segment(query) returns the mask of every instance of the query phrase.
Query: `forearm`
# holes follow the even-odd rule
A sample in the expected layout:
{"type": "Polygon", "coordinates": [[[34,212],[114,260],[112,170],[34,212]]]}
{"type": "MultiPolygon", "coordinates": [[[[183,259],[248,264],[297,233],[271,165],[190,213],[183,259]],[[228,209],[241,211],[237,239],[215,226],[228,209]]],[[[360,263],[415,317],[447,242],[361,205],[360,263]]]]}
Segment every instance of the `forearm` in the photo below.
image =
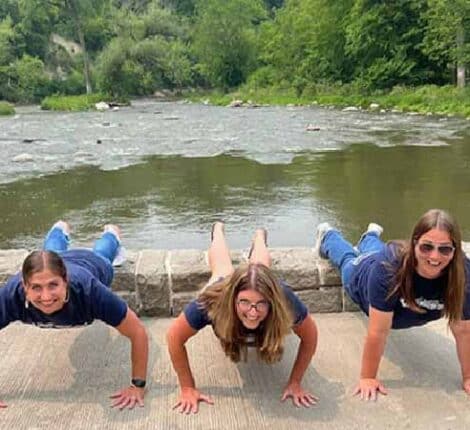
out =
{"type": "Polygon", "coordinates": [[[387,336],[382,334],[371,334],[369,333],[366,338],[363,351],[361,370],[360,378],[363,379],[367,378],[375,379],[377,375],[379,366],[384,350],[387,336]]]}
{"type": "Polygon", "coordinates": [[[301,341],[299,345],[298,351],[289,379],[289,383],[294,383],[292,382],[300,383],[303,377],[305,372],[309,365],[315,352],[316,345],[302,341],[301,341]]]}
{"type": "Polygon", "coordinates": [[[184,344],[179,344],[174,341],[169,342],[169,351],[173,367],[177,375],[179,382],[181,388],[188,387],[195,388],[195,383],[189,363],[188,355],[186,348],[184,344]]]}
{"type": "Polygon", "coordinates": [[[131,378],[146,379],[148,362],[148,338],[145,329],[142,327],[131,340],[131,353],[132,373],[131,378]]]}

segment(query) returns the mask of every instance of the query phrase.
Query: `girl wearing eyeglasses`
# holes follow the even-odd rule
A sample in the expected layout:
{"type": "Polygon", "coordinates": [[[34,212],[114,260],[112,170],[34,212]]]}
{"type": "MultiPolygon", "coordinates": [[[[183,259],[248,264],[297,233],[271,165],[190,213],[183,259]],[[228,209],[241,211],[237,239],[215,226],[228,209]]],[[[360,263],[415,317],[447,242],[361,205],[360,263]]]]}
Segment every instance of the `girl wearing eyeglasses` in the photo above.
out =
{"type": "Polygon", "coordinates": [[[379,365],[390,329],[400,329],[423,325],[430,321],[444,317],[448,318],[451,330],[456,340],[458,357],[461,365],[464,390],[470,395],[470,261],[461,250],[461,235],[459,227],[451,215],[442,210],[432,209],[425,213],[416,223],[409,241],[394,241],[384,244],[380,239],[383,228],[375,223],[371,223],[355,248],[327,223],[320,224],[317,229],[317,248],[321,256],[329,259],[340,271],[344,288],[351,298],[369,317],[367,334],[363,350],[360,380],[354,392],[364,400],[376,400],[378,393],[386,395],[387,391],[377,377],[379,365]]]}
{"type": "Polygon", "coordinates": [[[183,413],[197,413],[199,401],[213,404],[213,399],[197,390],[189,363],[185,343],[201,329],[207,325],[211,325],[220,342],[225,354],[234,362],[247,359],[247,347],[251,346],[255,347],[259,359],[269,364],[280,360],[283,352],[283,339],[292,329],[301,339],[296,359],[288,381],[282,393],[281,401],[290,397],[295,405],[308,407],[316,403],[317,398],[302,388],[301,381],[315,351],[317,343],[317,331],[314,321],[308,314],[308,310],[287,284],[278,280],[270,269],[271,261],[266,242],[266,231],[262,229],[256,231],[249,255],[249,263],[234,270],[224,232],[224,224],[216,221],[212,230],[212,239],[208,254],[212,276],[196,300],[190,303],[170,327],[167,334],[168,347],[172,362],[180,383],[181,393],[174,408],[183,413]]]}

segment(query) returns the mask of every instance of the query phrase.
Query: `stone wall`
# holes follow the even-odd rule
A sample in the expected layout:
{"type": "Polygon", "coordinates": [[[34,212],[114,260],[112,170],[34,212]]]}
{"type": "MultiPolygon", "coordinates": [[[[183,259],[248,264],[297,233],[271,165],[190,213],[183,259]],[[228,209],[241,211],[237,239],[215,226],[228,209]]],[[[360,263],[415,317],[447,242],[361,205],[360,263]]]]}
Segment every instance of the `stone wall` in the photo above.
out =
{"type": "MultiPolygon", "coordinates": [[[[112,289],[127,301],[130,307],[142,316],[177,316],[188,302],[195,298],[200,288],[206,283],[210,276],[206,252],[199,250],[150,250],[128,251],[127,260],[122,267],[117,268],[112,289]]],[[[278,275],[289,283],[312,313],[354,311],[359,309],[344,293],[338,271],[325,260],[318,257],[311,248],[270,248],[274,270],[278,275]]],[[[0,285],[2,286],[9,276],[17,272],[29,251],[25,250],[0,250],[0,285]]],[[[232,251],[232,259],[235,266],[244,261],[242,251],[232,251]]],[[[464,243],[464,250],[470,255],[470,243],[464,243]]]]}

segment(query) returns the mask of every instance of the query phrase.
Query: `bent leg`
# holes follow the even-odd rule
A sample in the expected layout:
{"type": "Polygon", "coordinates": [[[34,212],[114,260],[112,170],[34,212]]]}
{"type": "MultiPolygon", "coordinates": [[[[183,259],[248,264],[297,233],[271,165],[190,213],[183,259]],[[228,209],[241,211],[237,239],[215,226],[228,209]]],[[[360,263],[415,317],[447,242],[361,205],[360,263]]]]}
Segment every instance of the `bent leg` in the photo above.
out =
{"type": "Polygon", "coordinates": [[[264,265],[269,268],[272,262],[267,245],[267,233],[265,229],[257,229],[254,235],[251,249],[249,255],[249,264],[255,264],[260,263],[264,265]]]}
{"type": "Polygon", "coordinates": [[[98,255],[104,258],[111,264],[112,264],[118,252],[120,245],[120,231],[118,227],[114,225],[106,225],[101,238],[96,241],[93,248],[93,252],[98,255]]]}
{"type": "Polygon", "coordinates": [[[60,220],[55,223],[51,228],[47,234],[44,241],[43,248],[46,251],[53,251],[58,253],[63,252],[67,250],[70,242],[70,226],[67,222],[60,220]]]}
{"type": "Polygon", "coordinates": [[[234,271],[228,245],[225,238],[224,225],[222,222],[215,222],[212,228],[212,238],[208,253],[209,264],[211,271],[211,277],[208,283],[208,285],[220,279],[231,275],[234,271]]]}
{"type": "Polygon", "coordinates": [[[367,232],[362,235],[360,240],[357,245],[357,249],[359,250],[360,254],[372,253],[382,251],[385,246],[384,242],[380,238],[376,233],[372,232],[367,232]]]}
{"type": "Polygon", "coordinates": [[[344,239],[339,231],[333,229],[328,231],[325,235],[321,243],[320,248],[321,253],[329,259],[333,265],[340,270],[343,285],[348,284],[353,268],[352,262],[358,255],[358,253],[350,243],[344,239]]]}

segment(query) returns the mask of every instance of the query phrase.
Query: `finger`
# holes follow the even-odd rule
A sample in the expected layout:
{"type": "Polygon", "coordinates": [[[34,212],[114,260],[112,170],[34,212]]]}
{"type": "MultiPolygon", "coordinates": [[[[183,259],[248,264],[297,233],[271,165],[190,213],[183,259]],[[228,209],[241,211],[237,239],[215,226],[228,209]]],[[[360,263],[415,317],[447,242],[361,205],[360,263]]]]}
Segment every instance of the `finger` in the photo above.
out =
{"type": "Polygon", "coordinates": [[[387,390],[385,388],[381,383],[378,387],[378,390],[381,394],[386,395],[388,394],[387,390]]]}
{"type": "Polygon", "coordinates": [[[115,407],[122,403],[122,402],[125,398],[122,396],[118,397],[120,398],[115,398],[110,406],[115,407]]]}
{"type": "Polygon", "coordinates": [[[185,414],[189,414],[191,412],[192,408],[192,403],[189,401],[187,401],[184,408],[184,412],[185,414]]]}
{"type": "Polygon", "coordinates": [[[377,389],[374,389],[371,393],[371,400],[375,401],[373,402],[377,401],[377,389]]]}
{"type": "Polygon", "coordinates": [[[131,397],[129,400],[129,402],[127,406],[128,409],[133,409],[136,405],[137,401],[135,397],[131,397]]]}
{"type": "Polygon", "coordinates": [[[309,404],[314,405],[317,403],[318,400],[319,399],[311,394],[307,394],[306,397],[306,398],[309,403],[309,404]]]}
{"type": "Polygon", "coordinates": [[[290,394],[286,391],[285,391],[282,396],[281,399],[282,403],[283,402],[288,398],[289,398],[290,394]]]}
{"type": "Polygon", "coordinates": [[[111,396],[110,394],[110,398],[116,398],[122,396],[122,390],[121,390],[119,391],[118,391],[114,393],[111,396]]]}
{"type": "Polygon", "coordinates": [[[139,396],[137,400],[138,406],[140,407],[144,407],[144,402],[143,397],[141,397],[139,396]]]}
{"type": "Polygon", "coordinates": [[[186,401],[182,401],[178,409],[178,412],[182,414],[185,413],[185,410],[187,403],[186,401]]]}
{"type": "Polygon", "coordinates": [[[214,402],[210,396],[202,395],[200,395],[199,400],[207,403],[213,405],[214,403],[214,402]]]}
{"type": "Polygon", "coordinates": [[[122,410],[128,406],[131,402],[132,401],[131,398],[127,397],[126,398],[125,397],[119,406],[118,406],[120,410],[122,410]]]}
{"type": "Polygon", "coordinates": [[[172,408],[173,410],[179,407],[181,404],[182,403],[180,399],[172,408]]]}
{"type": "Polygon", "coordinates": [[[299,397],[299,401],[301,404],[303,406],[307,408],[311,406],[311,405],[307,396],[305,395],[299,397]]]}
{"type": "Polygon", "coordinates": [[[0,408],[6,408],[7,406],[8,405],[2,402],[0,402],[0,408]]]}
{"type": "Polygon", "coordinates": [[[355,396],[356,396],[361,393],[361,389],[360,386],[356,386],[353,391],[352,395],[355,396]]]}
{"type": "Polygon", "coordinates": [[[197,414],[198,412],[199,407],[198,403],[200,402],[196,401],[192,406],[191,411],[193,414],[197,414]]]}
{"type": "Polygon", "coordinates": [[[293,395],[292,398],[293,402],[296,407],[300,407],[301,405],[301,404],[299,400],[298,396],[293,395]]]}

